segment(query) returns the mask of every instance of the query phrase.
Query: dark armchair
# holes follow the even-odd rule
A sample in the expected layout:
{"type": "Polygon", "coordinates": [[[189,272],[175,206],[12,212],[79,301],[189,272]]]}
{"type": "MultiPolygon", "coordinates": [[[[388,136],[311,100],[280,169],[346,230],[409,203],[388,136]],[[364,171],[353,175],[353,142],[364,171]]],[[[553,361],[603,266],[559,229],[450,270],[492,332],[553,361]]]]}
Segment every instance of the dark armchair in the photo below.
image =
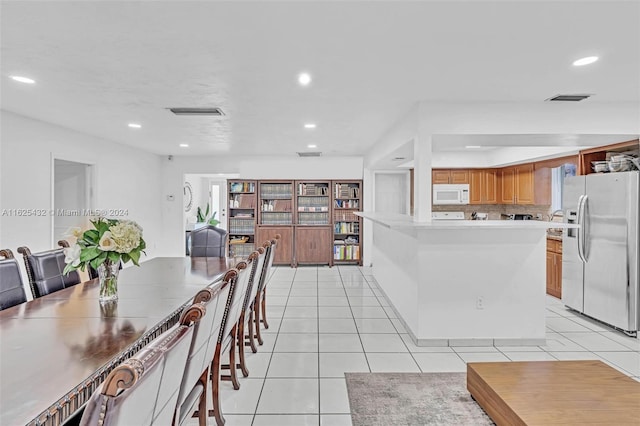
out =
{"type": "Polygon", "coordinates": [[[12,253],[8,248],[4,250],[0,250],[0,257],[4,257],[0,261],[0,310],[1,310],[26,302],[26,297],[20,273],[18,264],[12,253]]]}
{"type": "Polygon", "coordinates": [[[65,240],[57,242],[62,248],[35,253],[31,253],[30,249],[25,246],[19,247],[18,250],[23,256],[31,290],[33,294],[34,299],[77,284],[81,282],[80,277],[77,271],[72,271],[65,275],[63,271],[66,265],[64,260],[65,256],[63,252],[64,247],[68,247],[68,243],[65,240]]]}
{"type": "Polygon", "coordinates": [[[191,240],[190,255],[193,257],[225,257],[225,253],[227,232],[223,229],[208,225],[191,231],[191,240]]]}

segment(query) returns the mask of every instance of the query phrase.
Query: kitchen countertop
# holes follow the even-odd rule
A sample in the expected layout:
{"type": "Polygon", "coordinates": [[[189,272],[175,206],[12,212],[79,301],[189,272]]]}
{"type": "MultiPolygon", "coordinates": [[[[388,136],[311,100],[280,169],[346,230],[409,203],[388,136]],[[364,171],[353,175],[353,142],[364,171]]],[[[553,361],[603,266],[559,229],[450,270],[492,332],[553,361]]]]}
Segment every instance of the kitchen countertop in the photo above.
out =
{"type": "Polygon", "coordinates": [[[422,229],[455,229],[459,230],[466,229],[544,229],[555,228],[559,229],[574,228],[579,228],[579,225],[562,223],[533,220],[520,221],[510,220],[483,220],[479,221],[465,220],[448,220],[421,222],[414,221],[412,216],[397,214],[370,212],[355,212],[356,215],[363,217],[391,229],[405,229],[409,228],[417,230],[422,229]]]}

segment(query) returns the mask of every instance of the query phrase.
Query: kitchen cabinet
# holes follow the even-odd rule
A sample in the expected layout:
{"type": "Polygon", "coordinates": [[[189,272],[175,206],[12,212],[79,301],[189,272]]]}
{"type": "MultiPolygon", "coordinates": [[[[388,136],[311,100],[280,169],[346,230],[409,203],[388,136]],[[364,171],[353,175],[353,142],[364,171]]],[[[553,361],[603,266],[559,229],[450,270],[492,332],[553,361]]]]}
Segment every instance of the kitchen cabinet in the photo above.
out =
{"type": "Polygon", "coordinates": [[[547,238],[546,267],[546,292],[550,295],[559,298],[562,296],[562,241],[551,238],[547,238]]]}
{"type": "Polygon", "coordinates": [[[433,169],[432,172],[432,184],[469,184],[469,170],[463,169],[433,169]]]}
{"type": "Polygon", "coordinates": [[[500,204],[509,204],[530,205],[534,204],[534,171],[532,163],[505,168],[501,172],[501,191],[500,204]]]}
{"type": "Polygon", "coordinates": [[[331,244],[332,231],[330,227],[318,226],[296,226],[295,235],[295,258],[296,264],[331,264],[332,257],[331,244]]]}
{"type": "Polygon", "coordinates": [[[469,170],[470,194],[470,204],[498,204],[498,186],[499,188],[498,171],[495,169],[481,169],[477,170],[469,170]]]}

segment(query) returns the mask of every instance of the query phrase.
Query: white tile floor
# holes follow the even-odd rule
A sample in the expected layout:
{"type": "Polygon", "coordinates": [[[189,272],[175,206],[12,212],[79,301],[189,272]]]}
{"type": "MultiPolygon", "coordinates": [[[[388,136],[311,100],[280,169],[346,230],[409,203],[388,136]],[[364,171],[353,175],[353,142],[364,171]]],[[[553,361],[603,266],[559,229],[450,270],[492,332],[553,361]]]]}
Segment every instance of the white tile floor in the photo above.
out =
{"type": "MultiPolygon", "coordinates": [[[[600,359],[622,372],[640,381],[640,340],[628,337],[596,322],[577,315],[568,310],[555,298],[547,297],[547,346],[497,347],[420,347],[414,345],[376,284],[369,269],[352,266],[329,267],[275,268],[268,285],[268,319],[270,328],[263,331],[264,344],[255,355],[248,351],[247,360],[250,376],[241,379],[241,390],[234,391],[229,382],[223,382],[221,393],[223,411],[229,426],[240,425],[306,426],[351,425],[344,372],[466,372],[466,361],[507,361],[600,359]]],[[[188,424],[197,425],[195,418],[188,424]]]]}

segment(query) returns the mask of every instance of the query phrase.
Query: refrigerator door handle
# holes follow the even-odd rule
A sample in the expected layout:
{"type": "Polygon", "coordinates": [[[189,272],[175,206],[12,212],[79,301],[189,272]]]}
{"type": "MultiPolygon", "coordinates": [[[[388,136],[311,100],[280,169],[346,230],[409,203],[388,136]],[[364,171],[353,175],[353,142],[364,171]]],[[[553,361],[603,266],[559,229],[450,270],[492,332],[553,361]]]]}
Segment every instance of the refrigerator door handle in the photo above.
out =
{"type": "Polygon", "coordinates": [[[587,199],[587,195],[581,195],[578,202],[578,207],[577,222],[580,226],[577,235],[578,254],[582,262],[586,263],[585,252],[584,253],[585,243],[585,226],[584,221],[585,206],[587,199]]]}

